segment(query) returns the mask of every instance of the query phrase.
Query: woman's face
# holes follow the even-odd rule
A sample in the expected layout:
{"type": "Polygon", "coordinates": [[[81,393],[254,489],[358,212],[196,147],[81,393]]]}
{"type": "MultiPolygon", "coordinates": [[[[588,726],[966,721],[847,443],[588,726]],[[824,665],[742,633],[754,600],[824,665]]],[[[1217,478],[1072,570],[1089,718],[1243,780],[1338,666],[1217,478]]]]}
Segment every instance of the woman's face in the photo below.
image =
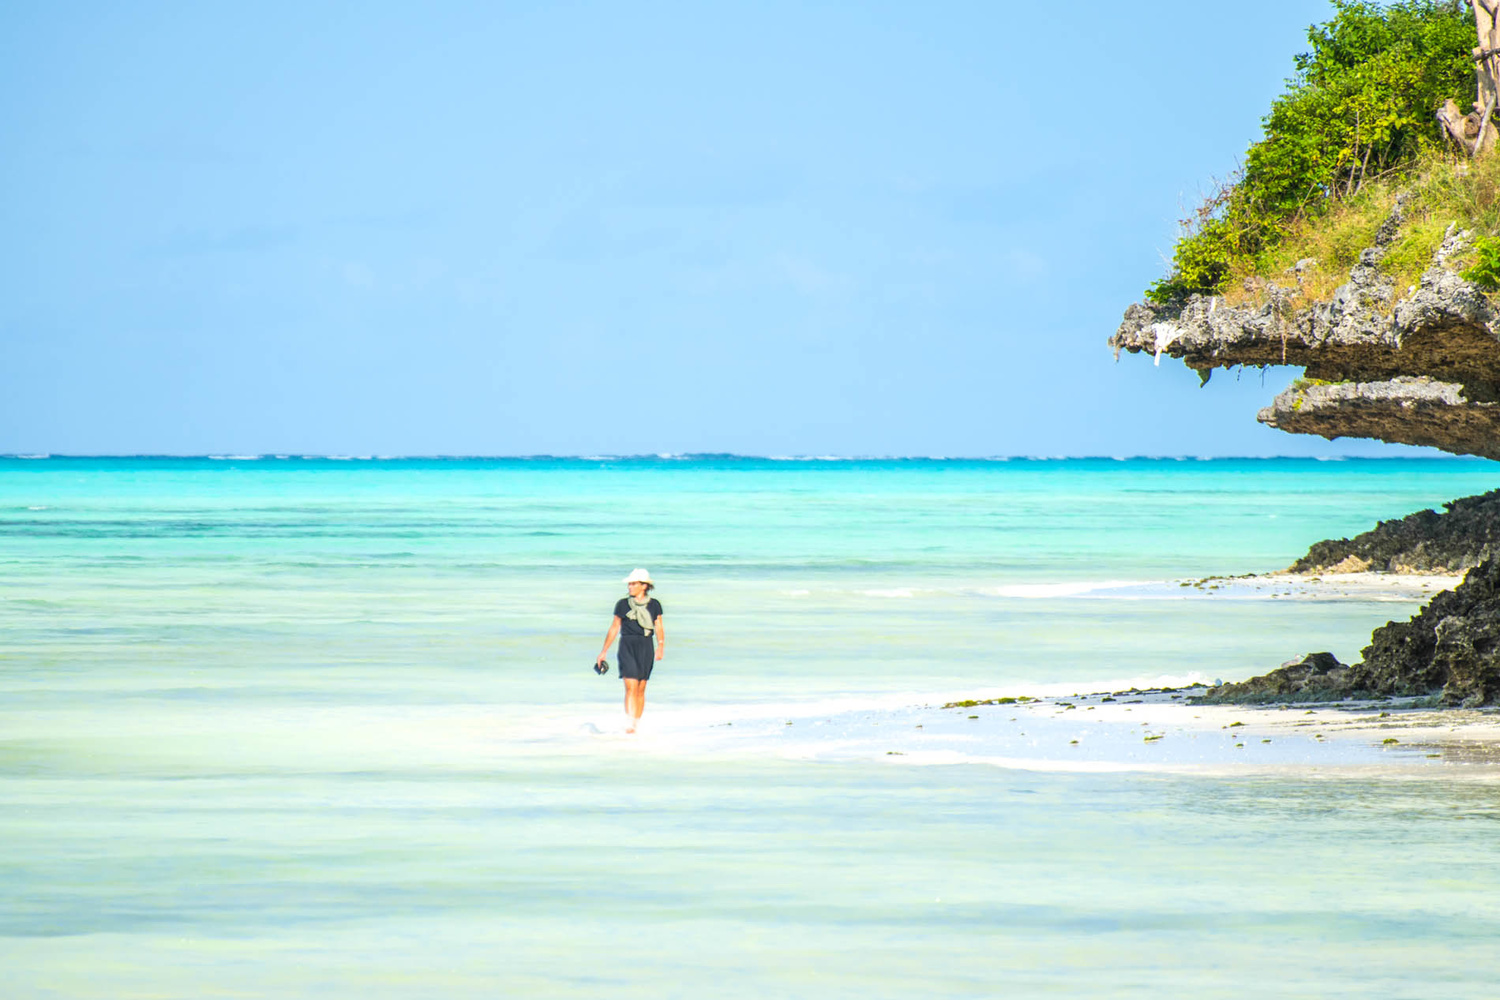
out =
{"type": "Polygon", "coordinates": [[[647,585],[643,582],[639,581],[633,581],[628,584],[628,591],[631,596],[638,599],[645,594],[647,585]]]}

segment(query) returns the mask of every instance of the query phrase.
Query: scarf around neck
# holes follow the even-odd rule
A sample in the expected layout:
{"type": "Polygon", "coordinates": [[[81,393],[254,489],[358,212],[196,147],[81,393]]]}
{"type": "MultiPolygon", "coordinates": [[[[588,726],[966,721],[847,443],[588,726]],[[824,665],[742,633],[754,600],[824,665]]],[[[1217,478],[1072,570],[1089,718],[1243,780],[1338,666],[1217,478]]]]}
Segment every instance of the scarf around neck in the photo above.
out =
{"type": "Polygon", "coordinates": [[[628,611],[626,617],[635,620],[641,627],[648,637],[654,634],[654,623],[648,606],[650,600],[649,593],[646,598],[640,600],[627,596],[628,611]]]}

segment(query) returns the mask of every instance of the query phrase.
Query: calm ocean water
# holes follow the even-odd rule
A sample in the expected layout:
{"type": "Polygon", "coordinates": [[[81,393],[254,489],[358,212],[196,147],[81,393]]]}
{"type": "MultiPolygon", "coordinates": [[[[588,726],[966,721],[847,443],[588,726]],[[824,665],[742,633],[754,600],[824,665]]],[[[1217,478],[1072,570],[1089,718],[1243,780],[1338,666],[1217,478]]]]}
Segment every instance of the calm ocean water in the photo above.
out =
{"type": "Polygon", "coordinates": [[[1131,683],[1243,677],[1313,648],[1356,659],[1372,627],[1413,612],[1415,601],[1247,599],[1177,587],[1183,578],[1281,569],[1316,541],[1500,485],[1500,465],[1456,460],[786,461],[722,458],[342,461],[340,459],[0,459],[0,962],[18,997],[893,996],[1229,996],[1492,997],[1500,929],[1500,793],[1493,784],[1444,773],[1426,779],[1037,773],[960,760],[946,767],[675,749],[670,735],[755,716],[900,706],[971,693],[1094,690],[1131,683]],[[670,654],[651,685],[645,738],[638,746],[613,733],[619,684],[589,671],[625,572],[649,566],[666,609],[670,654]]]}

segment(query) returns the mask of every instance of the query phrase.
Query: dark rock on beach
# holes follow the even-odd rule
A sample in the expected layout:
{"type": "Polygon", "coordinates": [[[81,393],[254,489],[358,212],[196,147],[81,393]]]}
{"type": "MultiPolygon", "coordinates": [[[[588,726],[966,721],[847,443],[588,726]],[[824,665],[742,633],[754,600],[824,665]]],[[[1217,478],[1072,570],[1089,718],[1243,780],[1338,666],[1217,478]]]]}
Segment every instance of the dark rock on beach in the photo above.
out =
{"type": "Polygon", "coordinates": [[[1213,703],[1250,704],[1254,703],[1340,700],[1347,697],[1349,668],[1329,652],[1315,652],[1282,664],[1277,670],[1244,682],[1224,684],[1210,689],[1198,700],[1213,703]]]}
{"type": "Polygon", "coordinates": [[[1396,520],[1379,522],[1375,528],[1351,538],[1321,541],[1313,545],[1305,556],[1288,568],[1293,572],[1309,573],[1372,572],[1411,573],[1461,573],[1500,555],[1500,489],[1488,493],[1445,503],[1443,513],[1427,509],[1396,520]]]}
{"type": "Polygon", "coordinates": [[[1372,643],[1363,650],[1363,662],[1351,668],[1349,680],[1352,690],[1379,695],[1440,694],[1443,704],[1470,707],[1491,704],[1500,698],[1500,559],[1492,559],[1470,570],[1458,588],[1440,593],[1410,621],[1392,622],[1372,633],[1372,643]]]}
{"type": "Polygon", "coordinates": [[[1473,708],[1500,702],[1500,558],[1492,558],[1470,570],[1458,588],[1438,594],[1416,615],[1406,622],[1390,622],[1375,631],[1360,663],[1345,668],[1329,653],[1310,654],[1264,676],[1212,689],[1201,700],[1235,704],[1298,701],[1329,701],[1349,698],[1432,697],[1444,704],[1473,708]]]}

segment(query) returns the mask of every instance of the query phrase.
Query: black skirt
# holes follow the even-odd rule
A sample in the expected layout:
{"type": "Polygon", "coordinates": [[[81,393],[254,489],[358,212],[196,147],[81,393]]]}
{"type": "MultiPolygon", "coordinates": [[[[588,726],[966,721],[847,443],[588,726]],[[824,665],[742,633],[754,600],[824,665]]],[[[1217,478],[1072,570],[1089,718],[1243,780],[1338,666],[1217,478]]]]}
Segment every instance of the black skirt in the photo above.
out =
{"type": "Polygon", "coordinates": [[[653,638],[646,636],[630,636],[620,635],[617,655],[620,678],[643,680],[649,680],[654,662],[655,650],[653,638]]]}

